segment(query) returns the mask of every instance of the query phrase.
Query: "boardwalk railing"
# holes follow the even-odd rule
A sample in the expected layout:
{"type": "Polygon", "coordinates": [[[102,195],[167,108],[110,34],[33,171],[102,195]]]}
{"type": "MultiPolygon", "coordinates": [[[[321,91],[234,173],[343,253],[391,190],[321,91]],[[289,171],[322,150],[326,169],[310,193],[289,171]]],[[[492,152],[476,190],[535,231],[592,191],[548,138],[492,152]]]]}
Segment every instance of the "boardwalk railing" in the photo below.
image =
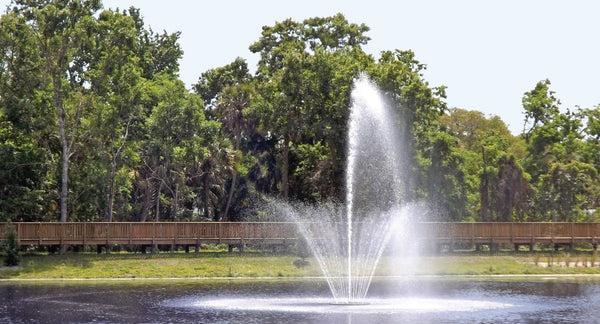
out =
{"type": "Polygon", "coordinates": [[[444,244],[460,243],[483,244],[499,244],[532,245],[536,243],[548,243],[573,245],[579,243],[589,243],[595,245],[600,238],[600,223],[562,223],[540,222],[512,223],[493,223],[420,223],[420,234],[422,239],[429,240],[444,244]]]}
{"type": "MultiPolygon", "coordinates": [[[[81,222],[53,223],[18,222],[13,224],[21,245],[107,245],[114,244],[147,245],[163,244],[178,245],[199,245],[205,243],[242,244],[293,244],[298,236],[295,223],[283,222],[160,222],[95,222],[85,223],[81,222]]],[[[416,240],[438,244],[497,244],[532,245],[538,243],[568,244],[572,246],[578,243],[588,243],[596,246],[600,236],[600,223],[438,223],[419,223],[416,240]]],[[[3,238],[7,223],[0,223],[0,242],[3,238]]]]}
{"type": "MultiPolygon", "coordinates": [[[[248,243],[273,244],[284,244],[293,243],[296,238],[296,228],[294,223],[272,223],[246,222],[242,223],[220,222],[98,222],[37,223],[21,222],[12,224],[17,233],[20,244],[25,245],[103,245],[118,244],[141,245],[169,244],[176,245],[197,245],[205,243],[242,244],[248,243]]],[[[0,240],[5,232],[6,223],[0,223],[0,240]]]]}

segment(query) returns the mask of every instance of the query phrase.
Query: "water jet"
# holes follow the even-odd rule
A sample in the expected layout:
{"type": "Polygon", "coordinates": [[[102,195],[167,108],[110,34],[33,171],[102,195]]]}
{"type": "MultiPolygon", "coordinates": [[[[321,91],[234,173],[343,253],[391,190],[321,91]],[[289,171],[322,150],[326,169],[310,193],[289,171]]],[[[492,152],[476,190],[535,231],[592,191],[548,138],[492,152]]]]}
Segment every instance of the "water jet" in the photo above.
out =
{"type": "Polygon", "coordinates": [[[387,99],[366,75],[362,74],[355,80],[351,95],[351,103],[348,126],[346,172],[345,176],[346,196],[345,205],[327,203],[316,206],[298,205],[279,203],[278,211],[283,213],[296,222],[301,233],[310,247],[326,278],[336,304],[363,304],[376,267],[385,247],[392,234],[400,229],[396,225],[407,216],[407,211],[413,207],[406,202],[405,185],[403,172],[407,171],[406,145],[399,135],[396,118],[387,99]]]}

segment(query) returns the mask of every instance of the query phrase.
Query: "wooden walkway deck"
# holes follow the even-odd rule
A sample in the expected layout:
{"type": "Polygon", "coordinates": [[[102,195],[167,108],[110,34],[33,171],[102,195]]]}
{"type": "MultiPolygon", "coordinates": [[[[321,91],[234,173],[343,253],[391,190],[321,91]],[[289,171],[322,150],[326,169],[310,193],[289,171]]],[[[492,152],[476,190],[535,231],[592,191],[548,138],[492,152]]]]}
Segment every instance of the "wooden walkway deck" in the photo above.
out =
{"type": "MultiPolygon", "coordinates": [[[[290,245],[295,243],[297,235],[296,224],[281,222],[245,222],[241,223],[221,222],[120,222],[106,223],[102,222],[34,223],[12,223],[18,234],[20,245],[48,246],[65,245],[175,245],[199,245],[209,243],[237,245],[255,244],[268,245],[290,245]]],[[[527,245],[531,247],[538,243],[573,246],[579,243],[591,244],[595,249],[600,238],[600,223],[419,223],[416,237],[411,238],[429,244],[452,247],[461,244],[497,246],[499,244],[511,244],[515,246],[527,245]]],[[[0,223],[0,242],[3,238],[7,223],[0,223]]]]}
{"type": "Polygon", "coordinates": [[[592,245],[595,250],[600,240],[600,223],[534,222],[512,223],[421,223],[419,231],[423,240],[432,242],[439,245],[447,245],[451,247],[457,244],[485,245],[496,247],[500,244],[513,245],[516,249],[520,246],[527,245],[531,251],[535,244],[553,244],[557,247],[563,245],[573,246],[584,243],[592,245]]]}

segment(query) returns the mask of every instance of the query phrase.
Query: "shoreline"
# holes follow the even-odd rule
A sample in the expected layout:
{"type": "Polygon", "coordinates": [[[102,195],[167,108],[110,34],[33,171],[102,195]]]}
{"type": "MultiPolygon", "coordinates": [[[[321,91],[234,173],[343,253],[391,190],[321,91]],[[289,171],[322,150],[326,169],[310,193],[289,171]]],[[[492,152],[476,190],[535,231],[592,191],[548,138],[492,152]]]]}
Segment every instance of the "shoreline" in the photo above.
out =
{"type": "MultiPolygon", "coordinates": [[[[126,278],[128,277],[112,278],[108,277],[104,278],[6,278],[0,279],[0,283],[15,282],[120,282],[135,282],[152,281],[156,282],[161,281],[257,281],[271,280],[282,281],[307,280],[326,280],[326,276],[286,277],[267,276],[269,277],[158,277],[136,278],[126,278]]],[[[373,276],[373,280],[415,280],[438,279],[496,279],[509,278],[513,279],[524,278],[531,278],[547,280],[552,280],[576,278],[591,278],[600,280],[600,274],[483,274],[479,275],[459,274],[451,274],[437,275],[424,274],[405,276],[397,275],[383,276],[381,275],[373,276]]]]}

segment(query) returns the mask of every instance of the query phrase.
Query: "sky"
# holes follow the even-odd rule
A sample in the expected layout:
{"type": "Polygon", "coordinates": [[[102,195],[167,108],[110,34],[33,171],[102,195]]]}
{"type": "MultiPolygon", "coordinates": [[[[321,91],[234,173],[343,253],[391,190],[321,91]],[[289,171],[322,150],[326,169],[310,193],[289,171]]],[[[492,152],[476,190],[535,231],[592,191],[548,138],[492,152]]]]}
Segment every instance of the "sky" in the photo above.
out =
{"type": "MultiPolygon", "coordinates": [[[[202,72],[231,63],[237,56],[245,59],[253,70],[258,60],[258,55],[251,53],[247,47],[261,37],[261,28],[289,18],[298,21],[317,16],[322,17],[342,13],[350,23],[363,23],[371,28],[367,34],[371,39],[363,50],[377,58],[383,50],[412,50],[420,62],[428,65],[423,77],[432,86],[447,86],[447,106],[480,111],[487,117],[498,115],[515,135],[522,131],[524,115],[521,101],[524,93],[533,89],[538,81],[549,79],[563,110],[600,106],[600,26],[597,21],[600,10],[600,1],[508,0],[499,1],[469,0],[422,0],[418,1],[346,0],[307,0],[299,1],[269,0],[238,1],[228,0],[199,1],[169,0],[103,0],[104,7],[125,9],[131,6],[139,8],[146,24],[157,32],[181,32],[180,43],[184,52],[180,65],[180,76],[189,88],[196,82],[202,72]]],[[[3,8],[9,0],[0,0],[3,8]]]]}

